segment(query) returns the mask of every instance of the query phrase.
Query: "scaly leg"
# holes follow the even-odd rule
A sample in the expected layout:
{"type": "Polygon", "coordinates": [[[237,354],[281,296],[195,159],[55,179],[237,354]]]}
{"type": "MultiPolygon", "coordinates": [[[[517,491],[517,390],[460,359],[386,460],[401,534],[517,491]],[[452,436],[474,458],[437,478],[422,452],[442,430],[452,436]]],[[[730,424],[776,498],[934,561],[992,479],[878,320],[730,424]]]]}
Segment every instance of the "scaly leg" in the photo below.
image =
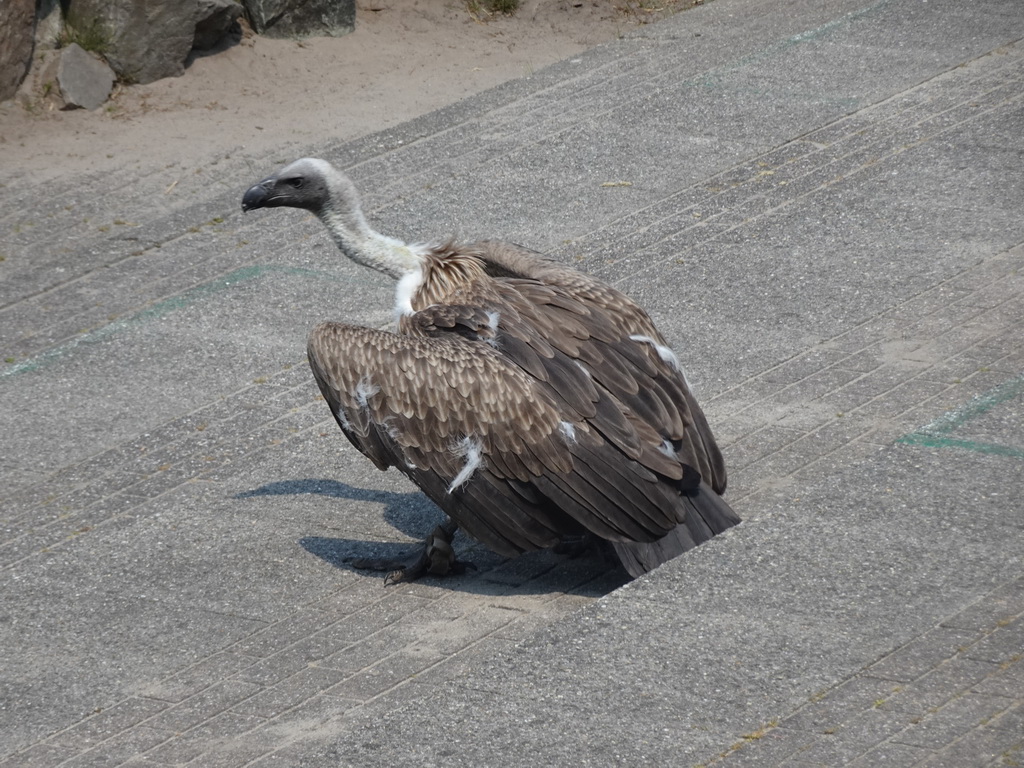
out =
{"type": "Polygon", "coordinates": [[[452,519],[446,518],[445,522],[437,526],[426,539],[423,547],[412,561],[360,559],[353,561],[353,567],[364,569],[389,571],[384,580],[384,585],[414,581],[426,575],[443,576],[451,574],[463,574],[467,568],[475,569],[472,563],[457,561],[451,542],[458,525],[452,519]]]}

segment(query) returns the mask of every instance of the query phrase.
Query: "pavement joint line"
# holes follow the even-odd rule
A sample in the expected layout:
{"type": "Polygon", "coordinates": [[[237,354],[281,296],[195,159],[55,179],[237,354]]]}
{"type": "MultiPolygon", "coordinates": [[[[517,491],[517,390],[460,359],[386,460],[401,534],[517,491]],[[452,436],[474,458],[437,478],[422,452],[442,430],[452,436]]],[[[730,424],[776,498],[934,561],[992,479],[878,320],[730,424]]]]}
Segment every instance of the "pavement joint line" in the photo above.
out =
{"type": "MultiPolygon", "coordinates": [[[[851,12],[816,29],[801,33],[749,56],[737,63],[711,70],[703,75],[684,81],[698,87],[707,79],[728,73],[800,44],[814,40],[863,16],[868,15],[889,4],[893,0],[878,0],[878,2],[856,11],[851,12]]],[[[567,89],[567,81],[560,81],[552,85],[532,93],[529,98],[538,103],[535,111],[544,109],[549,105],[542,99],[542,95],[567,89]]],[[[598,80],[594,71],[579,76],[572,80],[591,80],[591,85],[586,90],[599,88],[604,89],[603,95],[606,99],[609,82],[598,80]]],[[[681,67],[676,67],[649,79],[645,87],[649,89],[656,88],[658,83],[666,81],[677,83],[672,75],[681,67]]],[[[625,97],[623,103],[615,102],[600,115],[609,113],[636,99],[635,87],[618,89],[625,97]]],[[[567,127],[559,127],[532,140],[533,144],[541,143],[574,128],[576,124],[571,124],[567,127]]],[[[418,138],[392,151],[396,151],[427,141],[438,141],[438,134],[418,138]]],[[[349,167],[355,170],[366,164],[380,161],[379,155],[349,167]]],[[[565,119],[565,112],[559,112],[558,116],[548,119],[548,123],[562,124],[565,119]]],[[[516,109],[517,113],[522,113],[522,103],[499,108],[496,112],[509,109],[516,109]]],[[[621,63],[617,61],[603,67],[603,69],[618,69],[621,63]]],[[[460,123],[448,130],[453,133],[464,127],[466,123],[460,123]]],[[[642,42],[643,38],[627,38],[627,42],[642,42]]],[[[581,104],[575,111],[583,112],[587,104],[581,104]]],[[[519,143],[516,147],[518,152],[523,143],[519,143]]]]}
{"type": "MultiPolygon", "coordinates": [[[[776,204],[756,212],[751,216],[738,223],[727,226],[722,232],[710,232],[701,242],[702,246],[721,240],[728,235],[740,231],[751,223],[776,213],[785,208],[837,184],[845,182],[847,178],[864,172],[882,161],[891,159],[922,145],[946,132],[958,128],[958,124],[944,127],[927,137],[902,146],[880,155],[871,162],[863,164],[842,174],[838,174],[792,197],[784,197],[776,204]]],[[[681,257],[678,253],[661,259],[646,259],[644,265],[611,282],[617,286],[635,280],[638,275],[661,269],[667,264],[681,257]]],[[[647,244],[642,251],[652,254],[654,249],[684,231],[713,224],[715,219],[723,216],[729,211],[724,211],[647,244]]],[[[840,157],[793,179],[792,184],[821,173],[831,164],[839,162],[840,157]]],[[[1024,95],[1016,94],[1010,99],[992,107],[989,111],[993,111],[1013,101],[1024,101],[1024,95]]],[[[750,200],[766,197],[768,192],[760,191],[750,196],[750,200]]],[[[963,122],[980,117],[986,112],[980,112],[963,122]]],[[[684,247],[680,253],[692,252],[692,247],[684,247]]]]}
{"type": "Polygon", "coordinates": [[[128,317],[118,319],[108,324],[81,334],[30,359],[14,364],[0,372],[0,381],[25,373],[34,371],[74,351],[82,345],[100,342],[111,336],[158,319],[170,313],[187,307],[200,300],[270,274],[296,275],[306,277],[325,278],[345,282],[339,275],[321,270],[270,264],[255,264],[238,268],[192,287],[177,295],[164,299],[134,313],[128,317]]]}
{"type": "MultiPolygon", "coordinates": [[[[824,428],[830,423],[835,423],[833,422],[827,422],[820,425],[814,430],[810,433],[807,433],[812,435],[824,428]]],[[[808,435],[803,435],[796,438],[787,445],[799,442],[801,440],[808,435]]],[[[754,459],[755,463],[764,460],[768,456],[764,456],[754,459]]],[[[850,439],[854,441],[859,439],[863,437],[863,433],[850,439]]],[[[144,502],[146,500],[144,498],[140,498],[135,506],[144,502]]],[[[191,478],[185,478],[178,485],[188,482],[191,478]]],[[[178,486],[176,485],[168,488],[165,492],[169,492],[178,486]]],[[[782,449],[777,450],[771,453],[779,453],[782,449]]],[[[766,424],[761,429],[771,425],[766,424]]],[[[835,449],[837,450],[841,449],[841,445],[835,449]]],[[[828,453],[834,452],[833,450],[828,453]]],[[[315,426],[310,428],[316,428],[315,426]]],[[[869,433],[872,430],[868,430],[869,433]]],[[[76,524],[73,524],[73,528],[76,524]]],[[[263,446],[259,447],[262,448],[263,446]]]]}
{"type": "MultiPolygon", "coordinates": [[[[795,361],[812,357],[830,344],[845,337],[852,337],[900,312],[903,306],[910,304],[926,296],[941,293],[944,287],[955,283],[965,275],[982,270],[989,265],[1004,260],[1007,254],[1024,244],[1022,243],[1010,247],[986,261],[967,268],[936,285],[932,285],[905,299],[898,304],[883,310],[833,338],[822,340],[816,347],[799,352],[771,367],[747,378],[709,399],[709,404],[720,401],[727,402],[736,391],[753,382],[764,381],[766,375],[771,375],[795,361]]],[[[794,388],[821,372],[833,369],[842,369],[845,363],[870,349],[873,345],[849,353],[844,357],[815,370],[796,380],[787,383],[771,393],[772,398],[785,391],[794,388]]],[[[734,415],[754,408],[768,399],[766,395],[730,413],[734,415]]],[[[964,300],[978,291],[1003,282],[1003,277],[997,277],[968,293],[964,300]]],[[[850,383],[863,379],[876,371],[877,367],[864,372],[850,383]]],[[[1004,300],[1002,305],[1014,301],[1012,297],[1004,300]]],[[[972,347],[984,345],[984,340],[975,343],[972,347]]],[[[920,375],[927,373],[925,368],[920,375]]],[[[993,334],[998,336],[1002,330],[993,334]]],[[[934,312],[942,311],[938,307],[934,312]]]]}
{"type": "MultiPolygon", "coordinates": [[[[109,706],[102,712],[96,712],[59,731],[49,735],[42,743],[53,743],[72,733],[90,729],[90,723],[102,723],[111,711],[138,701],[148,700],[164,705],[155,713],[139,718],[126,728],[156,728],[154,722],[176,708],[187,708],[189,702],[203,701],[211,699],[211,691],[219,685],[223,687],[244,673],[244,668],[225,678],[198,689],[183,699],[173,700],[154,695],[141,694],[130,696],[109,706]]],[[[374,695],[353,704],[352,710],[361,708],[415,680],[417,676],[448,663],[458,654],[443,657],[409,677],[383,689],[374,695]]],[[[509,619],[498,624],[460,649],[458,653],[470,651],[521,619],[529,616],[529,611],[516,610],[509,613],[509,619]]],[[[211,715],[215,717],[220,713],[231,712],[238,704],[279,686],[283,680],[269,685],[260,685],[258,690],[251,691],[241,699],[226,701],[224,707],[211,715]]],[[[168,736],[145,753],[152,751],[169,740],[183,738],[203,727],[205,721],[200,721],[177,734],[165,728],[157,728],[164,733],[168,736]]],[[[252,728],[263,727],[264,723],[271,724],[303,706],[309,699],[304,699],[270,717],[259,716],[262,722],[257,722],[252,728]]],[[[351,679],[401,653],[400,648],[389,656],[381,658],[364,667],[345,676],[342,681],[351,679]]],[[[203,659],[155,682],[157,686],[200,667],[208,660],[203,659]]],[[[329,598],[321,598],[275,623],[288,624],[301,614],[314,610],[317,603],[329,598]]],[[[126,731],[118,731],[99,741],[90,743],[85,752],[89,752],[113,742],[126,731]]],[[[301,638],[278,649],[268,657],[251,657],[251,666],[302,642],[301,638]]],[[[401,621],[399,616],[369,635],[369,639],[401,621]]],[[[361,607],[358,612],[369,609],[373,603],[380,603],[390,595],[382,590],[379,598],[361,607]]],[[[250,636],[271,631],[274,625],[268,625],[253,632],[250,636]]],[[[233,646],[228,646],[217,653],[230,653],[233,646]]],[[[462,618],[472,615],[475,609],[471,608],[462,618]]],[[[303,674],[301,670],[284,680],[303,674]]],[[[340,589],[338,594],[346,591],[354,585],[340,589]]],[[[344,617],[339,615],[333,622],[343,621],[344,617]]],[[[238,645],[245,643],[244,638],[233,644],[238,645]]],[[[315,695],[329,695],[325,690],[315,695]]],[[[332,625],[327,625],[320,631],[326,631],[332,625]]],[[[249,686],[248,681],[238,680],[249,686]]]]}
{"type": "MultiPolygon", "coordinates": [[[[780,458],[784,460],[796,447],[826,430],[831,426],[841,423],[841,419],[833,419],[820,424],[793,440],[765,454],[735,465],[741,476],[750,471],[752,467],[769,463],[780,458]]],[[[923,434],[914,433],[898,438],[894,442],[931,445],[937,440],[942,440],[941,447],[962,447],[978,451],[1020,457],[1023,452],[1010,448],[957,440],[932,434],[922,430],[923,434]]],[[[971,416],[986,412],[995,405],[1019,394],[1024,387],[1024,375],[1007,382],[989,393],[976,397],[971,408],[966,409],[971,416]]],[[[870,426],[845,439],[842,443],[825,451],[820,455],[778,476],[783,478],[799,474],[857,443],[870,442],[871,436],[878,431],[878,426],[870,426]]],[[[765,423],[744,435],[745,440],[754,438],[776,423],[795,407],[789,406],[774,417],[775,421],[765,423]]],[[[773,393],[757,401],[749,403],[733,414],[756,408],[761,404],[775,400],[779,393],[773,393]]],[[[924,368],[915,376],[902,382],[896,383],[893,389],[917,381],[927,381],[928,368],[924,368]]],[[[883,401],[890,389],[877,395],[851,412],[855,413],[873,403],[883,401]]],[[[925,405],[936,400],[955,387],[951,385],[924,401],[925,405]]],[[[963,422],[965,418],[957,418],[949,426],[948,432],[963,422]]],[[[844,361],[840,360],[819,370],[842,366],[844,361]]],[[[892,439],[885,439],[879,443],[879,448],[892,443],[892,439]]],[[[730,390],[719,396],[727,399],[730,390]]],[[[872,376],[869,372],[862,375],[861,379],[872,376]]],[[[800,381],[805,380],[819,372],[814,372],[800,381]]],[[[898,415],[888,421],[899,421],[898,415]]],[[[780,392],[790,388],[795,384],[783,388],[780,392]]],[[[984,343],[978,341],[974,346],[984,343]]],[[[1002,333],[1001,328],[995,335],[1002,333]]]]}
{"type": "MultiPolygon", "coordinates": [[[[1021,616],[1020,611],[998,619],[993,618],[970,639],[937,651],[926,640],[931,634],[951,631],[945,621],[955,622],[958,616],[970,615],[982,606],[997,601],[1010,585],[1019,585],[1020,579],[1012,579],[995,587],[953,616],[866,664],[858,670],[810,697],[808,701],[763,725],[755,739],[745,737],[707,762],[707,766],[729,765],[738,761],[746,765],[752,749],[756,765],[779,767],[800,764],[792,762],[825,737],[840,746],[850,723],[869,713],[883,711],[883,718],[893,705],[889,701],[898,699],[921,680],[972,654],[973,650],[1021,616]],[[817,740],[801,746],[792,745],[777,754],[756,755],[756,750],[765,745],[757,743],[776,728],[782,733],[803,733],[817,740]],[[890,671],[877,678],[874,674],[917,648],[934,657],[921,662],[911,653],[908,658],[911,667],[919,667],[905,676],[891,677],[890,671]]],[[[946,691],[942,700],[907,710],[902,719],[862,741],[858,739],[856,765],[872,765],[861,756],[889,745],[919,747],[912,741],[905,744],[908,732],[935,727],[950,706],[955,708],[977,694],[978,682],[965,679],[946,691]]],[[[958,721],[956,729],[949,731],[953,738],[942,740],[939,733],[931,735],[921,757],[932,759],[954,748],[974,730],[989,728],[991,721],[1021,703],[1017,697],[989,694],[987,714],[977,723],[958,721]]],[[[990,664],[987,673],[993,676],[1022,660],[1018,654],[1002,665],[990,664]]],[[[915,759],[913,765],[923,765],[915,759]]],[[[1013,749],[1021,749],[1019,742],[1013,749]]]]}
{"type": "MultiPolygon", "coordinates": [[[[434,669],[439,668],[444,665],[450,663],[460,654],[467,652],[472,652],[472,650],[511,625],[526,617],[529,613],[516,617],[515,613],[510,613],[509,620],[496,626],[468,644],[460,649],[457,653],[442,657],[437,661],[428,665],[418,672],[395,684],[385,688],[373,695],[363,700],[353,700],[353,706],[349,709],[354,710],[362,709],[376,700],[401,688],[410,683],[415,681],[416,677],[434,669]]],[[[398,649],[393,653],[377,660],[365,667],[346,676],[335,685],[329,687],[336,687],[345,681],[354,678],[378,665],[384,664],[391,658],[400,654],[402,649],[398,649]]],[[[300,709],[307,703],[309,699],[303,699],[295,704],[270,717],[264,718],[268,724],[272,724],[277,720],[285,718],[288,714],[300,709]]],[[[178,702],[169,702],[154,696],[147,697],[154,700],[164,702],[168,704],[168,709],[175,706],[180,706],[186,703],[194,696],[201,694],[203,690],[208,690],[218,683],[214,683],[191,696],[178,702]]],[[[258,695],[262,692],[272,690],[279,686],[282,681],[266,686],[262,686],[260,691],[255,691],[242,702],[258,695]]],[[[84,721],[81,721],[60,732],[47,738],[54,738],[65,732],[74,728],[91,719],[100,715],[94,715],[84,721]]],[[[388,627],[392,626],[400,621],[399,618],[384,626],[363,640],[371,638],[376,634],[386,631],[388,627]]],[[[158,713],[152,717],[134,724],[145,727],[150,720],[155,718],[160,714],[158,713]]],[[[286,746],[296,740],[291,738],[286,738],[283,744],[279,744],[278,748],[286,746]]],[[[223,711],[230,711],[241,702],[237,702],[227,705],[223,711]]],[[[241,674],[245,670],[240,671],[220,682],[229,681],[241,674]]],[[[187,671],[187,669],[176,672],[164,679],[169,679],[182,673],[187,671]]],[[[329,695],[329,689],[325,689],[324,691],[320,691],[318,695],[329,695]]],[[[192,730],[202,727],[203,723],[199,723],[188,730],[192,730]]],[[[260,629],[259,632],[268,631],[273,625],[260,629]]],[[[388,596],[385,593],[380,599],[374,602],[379,602],[388,596]]],[[[292,618],[303,611],[299,610],[292,614],[292,618]]],[[[140,697],[134,696],[124,700],[127,701],[140,697]]],[[[299,639],[290,645],[294,645],[302,641],[299,639]]],[[[199,661],[193,667],[199,666],[203,661],[199,661]]],[[[287,646],[277,651],[280,652],[286,650],[287,646]]],[[[290,619],[287,618],[278,623],[286,622],[290,619]]],[[[236,643],[237,644],[244,642],[244,638],[236,643]]],[[[312,604],[303,608],[313,608],[312,604]]],[[[254,658],[254,663],[260,660],[254,658]]],[[[340,616],[339,621],[344,620],[340,616]]],[[[328,665],[325,669],[331,669],[328,665]]],[[[295,674],[301,674],[301,671],[295,674]]],[[[253,728],[262,726],[258,725],[253,728]]],[[[321,666],[317,664],[314,666],[321,666]]]]}
{"type": "MultiPolygon", "coordinates": [[[[574,241],[578,242],[588,237],[593,236],[600,232],[605,230],[612,226],[614,226],[618,220],[616,220],[596,229],[589,233],[585,233],[578,236],[574,241]]],[[[934,80],[949,74],[951,72],[958,72],[959,68],[958,66],[937,75],[930,79],[914,87],[917,88],[922,88],[929,85],[934,80]]],[[[889,97],[874,104],[867,105],[853,114],[858,114],[866,110],[870,110],[879,105],[896,98],[897,97],[889,97]]],[[[559,134],[571,129],[571,128],[561,128],[550,134],[546,134],[534,143],[538,143],[559,134]]],[[[850,15],[856,15],[867,11],[874,10],[883,5],[888,4],[892,0],[882,0],[882,1],[871,6],[867,9],[863,10],[850,15]]],[[[354,172],[363,164],[368,163],[379,162],[380,158],[378,157],[374,157],[356,165],[350,166],[350,170],[354,172]]],[[[646,208],[632,212],[629,216],[634,216],[641,213],[645,210],[664,202],[665,201],[657,201],[646,208]]],[[[707,180],[709,183],[715,179],[718,178],[735,170],[735,167],[734,168],[728,169],[707,180]]],[[[411,142],[407,145],[395,148],[392,152],[399,152],[409,146],[413,146],[416,142],[411,142]]],[[[922,122],[935,116],[934,114],[929,113],[929,114],[921,118],[918,122],[922,122]]],[[[975,61],[991,57],[991,53],[987,53],[978,57],[975,61]]],[[[850,114],[834,121],[836,123],[850,119],[850,114]]],[[[766,155],[778,150],[780,148],[777,147],[763,154],[766,155]]],[[[739,164],[736,167],[739,167],[746,164],[749,164],[749,160],[739,164]]],[[[621,108],[621,105],[617,105],[608,111],[621,108]]],[[[800,136],[792,141],[786,143],[793,143],[800,140],[800,136]]],[[[1013,62],[1008,62],[1002,66],[1011,66],[1013,62]]],[[[556,253],[560,250],[565,250],[556,248],[551,252],[556,253]]],[[[378,208],[383,208],[390,207],[390,205],[382,205],[378,208]]],[[[456,128],[464,127],[464,123],[460,123],[456,128]]],[[[676,193],[676,195],[685,194],[686,190],[684,190],[680,193],[676,193]]],[[[668,73],[662,76],[663,79],[669,77],[668,73]]],[[[521,143],[516,147],[521,149],[521,143]]],[[[1020,41],[1015,41],[1012,45],[1017,45],[1015,44],[1020,41]]],[[[631,95],[630,100],[636,97],[631,95]]],[[[421,173],[425,173],[431,169],[426,170],[421,173]]],[[[493,153],[488,156],[493,158],[493,153]]],[[[898,153],[898,150],[892,154],[898,153]]],[[[428,137],[432,138],[436,139],[436,137],[428,137]]],[[[455,130],[454,128],[449,130],[455,130]]]]}
{"type": "MultiPolygon", "coordinates": [[[[130,251],[102,264],[99,268],[108,268],[116,266],[131,259],[138,258],[150,251],[159,250],[164,247],[171,245],[177,241],[200,233],[197,229],[191,228],[172,235],[151,241],[148,245],[130,251]]],[[[5,313],[25,302],[39,299],[60,290],[71,286],[89,277],[93,272],[85,272],[58,283],[50,285],[31,293],[19,297],[10,303],[0,307],[0,314],[5,313]]],[[[99,236],[95,236],[92,240],[87,241],[80,249],[86,249],[99,244],[108,244],[112,242],[131,242],[122,237],[111,238],[99,236]]],[[[176,211],[168,216],[179,215],[185,211],[176,211]]],[[[158,219],[149,226],[159,224],[162,219],[158,219]]],[[[227,217],[218,217],[225,221],[227,217]]]]}
{"type": "MultiPolygon", "coordinates": [[[[68,325],[71,319],[84,315],[88,324],[90,315],[100,314],[96,306],[87,302],[72,309],[66,299],[78,297],[65,297],[60,294],[93,285],[97,281],[106,277],[103,273],[107,269],[120,267],[123,263],[135,259],[142,259],[160,252],[163,245],[157,244],[137,251],[120,260],[106,264],[49,287],[39,293],[23,297],[0,309],[0,318],[21,309],[26,305],[36,305],[47,299],[53,300],[60,298],[58,302],[63,308],[72,310],[62,314],[48,325],[36,323],[29,326],[29,331],[13,342],[14,346],[21,345],[51,329],[68,325]]],[[[180,287],[175,286],[175,282],[181,285],[181,275],[193,273],[204,274],[203,263],[181,272],[176,271],[170,276],[164,276],[136,287],[135,292],[142,300],[131,307],[123,308],[119,314],[142,311],[151,301],[145,298],[146,291],[155,285],[161,287],[162,295],[187,292],[206,282],[214,281],[224,275],[215,275],[204,280],[180,287]]],[[[287,231],[303,224],[305,220],[282,226],[282,231],[287,231]]],[[[65,331],[61,340],[75,339],[77,333],[65,331]]],[[[106,314],[105,308],[101,313],[106,314]]]]}
{"type": "MultiPolygon", "coordinates": [[[[11,569],[28,559],[57,549],[73,541],[81,534],[91,532],[122,519],[154,500],[168,495],[196,481],[200,481],[214,469],[208,469],[196,474],[186,477],[154,494],[134,494],[130,492],[134,486],[145,483],[147,479],[160,475],[156,472],[142,477],[135,482],[122,488],[117,488],[113,494],[98,499],[83,509],[77,516],[60,515],[38,527],[26,531],[6,540],[0,544],[0,552],[27,542],[32,546],[20,556],[6,561],[0,565],[0,571],[11,569]],[[127,498],[127,504],[111,507],[111,499],[127,498]],[[97,519],[93,519],[89,512],[103,510],[110,512],[97,519]],[[83,526],[83,519],[89,521],[83,526]]],[[[274,445],[262,443],[239,455],[238,459],[274,445]]],[[[304,436],[301,432],[293,435],[283,435],[279,445],[287,440],[304,436]]],[[[40,506],[60,501],[60,495],[44,500],[40,506]]],[[[309,430],[317,429],[314,425],[309,430]]]]}
{"type": "MultiPolygon", "coordinates": [[[[824,126],[817,127],[755,157],[743,161],[710,177],[699,184],[675,193],[599,228],[576,238],[577,243],[613,227],[623,219],[633,218],[676,198],[688,196],[702,187],[706,188],[729,177],[737,171],[773,155],[786,148],[802,143],[808,143],[808,138],[827,130],[856,120],[858,116],[881,111],[889,103],[896,103],[905,98],[907,91],[868,105],[850,114],[843,116],[824,126]]],[[[921,105],[913,105],[893,115],[884,116],[864,129],[843,135],[825,144],[817,144],[817,149],[783,162],[780,167],[817,155],[867,130],[880,128],[887,123],[896,121],[921,105]]],[[[911,91],[917,90],[926,91],[933,87],[941,87],[946,78],[957,76],[971,77],[970,73],[964,76],[963,67],[954,67],[915,86],[911,91]]],[[[936,111],[930,111],[908,125],[901,125],[899,130],[904,131],[977,99],[969,99],[936,111]]],[[[998,62],[998,58],[991,52],[979,56],[971,62],[998,62]]],[[[678,212],[700,204],[699,202],[678,208],[663,218],[674,218],[678,212]]],[[[1016,62],[996,63],[997,71],[1014,67],[1016,62]]],[[[763,173],[744,180],[743,184],[762,180],[763,173]]],[[[1006,101],[1010,101],[1019,95],[1015,90],[1006,101]]],[[[801,176],[805,176],[820,169],[819,165],[801,176]]],[[[997,91],[1004,86],[996,85],[989,92],[997,91]]],[[[706,197],[711,199],[725,193],[721,192],[706,197]]],[[[939,132],[950,129],[956,126],[945,126],[939,132]]],[[[890,154],[897,154],[904,148],[899,148],[890,154]]],[[[841,156],[828,162],[840,161],[841,156]]],[[[993,109],[1001,105],[997,104],[988,108],[993,109]]],[[[1015,46],[1021,41],[1015,41],[1011,46],[1015,46]]]]}
{"type": "MultiPolygon", "coordinates": [[[[514,619],[491,630],[462,648],[457,653],[446,656],[427,666],[403,680],[374,694],[366,699],[358,700],[351,700],[353,703],[346,713],[364,710],[370,705],[386,696],[391,695],[402,688],[414,683],[417,677],[431,671],[452,663],[463,653],[472,653],[477,646],[486,645],[486,641],[511,625],[518,622],[514,619]]],[[[332,688],[346,681],[356,677],[377,665],[383,664],[392,656],[398,655],[399,650],[389,656],[383,657],[371,664],[345,678],[332,688]]],[[[304,706],[308,700],[304,700],[270,718],[270,723],[304,706]]],[[[286,739],[285,744],[278,744],[277,750],[288,746],[297,739],[286,739]]],[[[326,693],[329,689],[322,691],[320,695],[338,695],[326,693]]]]}

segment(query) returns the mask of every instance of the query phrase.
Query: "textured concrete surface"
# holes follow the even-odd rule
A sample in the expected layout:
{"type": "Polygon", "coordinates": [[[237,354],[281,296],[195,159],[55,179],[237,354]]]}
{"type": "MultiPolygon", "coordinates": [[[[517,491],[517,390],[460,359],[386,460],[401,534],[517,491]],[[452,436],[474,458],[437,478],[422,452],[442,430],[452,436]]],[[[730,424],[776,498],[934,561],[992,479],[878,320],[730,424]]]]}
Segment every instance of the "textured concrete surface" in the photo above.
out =
{"type": "Polygon", "coordinates": [[[649,308],[676,348],[723,444],[741,527],[628,585],[595,561],[540,554],[506,562],[464,540],[458,544],[480,569],[461,577],[382,589],[380,577],[352,570],[348,558],[400,552],[432,528],[438,513],[402,477],[377,471],[346,445],[323,407],[302,356],[307,329],[324,318],[386,323],[392,286],[341,259],[316,222],[295,211],[241,216],[238,199],[249,183],[293,157],[222,156],[199,168],[177,167],[78,179],[57,189],[7,175],[0,186],[1,481],[0,766],[576,765],[1003,766],[1024,761],[1024,508],[1024,431],[1024,6],[1014,0],[718,1],[396,129],[347,144],[305,148],[349,169],[380,229],[408,238],[497,235],[545,250],[621,286],[649,308]]]}

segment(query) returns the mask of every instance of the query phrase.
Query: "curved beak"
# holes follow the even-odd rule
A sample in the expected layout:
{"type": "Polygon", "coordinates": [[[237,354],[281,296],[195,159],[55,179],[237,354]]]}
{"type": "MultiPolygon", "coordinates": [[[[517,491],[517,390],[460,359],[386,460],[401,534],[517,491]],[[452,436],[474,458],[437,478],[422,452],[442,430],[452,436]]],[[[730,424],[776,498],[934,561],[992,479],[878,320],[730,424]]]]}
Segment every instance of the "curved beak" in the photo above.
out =
{"type": "Polygon", "coordinates": [[[276,180],[276,176],[271,176],[262,180],[248,189],[245,193],[242,199],[242,211],[248,211],[265,207],[271,199],[276,180]]]}

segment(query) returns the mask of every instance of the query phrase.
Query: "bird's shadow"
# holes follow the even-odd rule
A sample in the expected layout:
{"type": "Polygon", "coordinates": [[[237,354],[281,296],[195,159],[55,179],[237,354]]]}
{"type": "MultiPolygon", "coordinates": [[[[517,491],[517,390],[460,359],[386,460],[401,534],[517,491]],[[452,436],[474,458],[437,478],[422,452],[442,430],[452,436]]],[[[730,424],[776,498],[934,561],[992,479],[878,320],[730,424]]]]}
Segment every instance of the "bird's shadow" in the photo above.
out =
{"type": "Polygon", "coordinates": [[[308,494],[382,505],[384,520],[402,533],[416,539],[422,539],[438,524],[443,521],[444,516],[440,509],[421,492],[409,492],[401,493],[372,489],[363,489],[335,480],[310,478],[272,482],[255,489],[236,494],[234,498],[244,499],[268,496],[294,496],[308,494]]]}
{"type": "MultiPolygon", "coordinates": [[[[463,575],[423,579],[448,589],[487,594],[504,593],[512,586],[517,591],[538,592],[561,591],[571,588],[574,592],[599,596],[624,583],[624,573],[610,573],[581,589],[569,587],[568,581],[577,581],[581,570],[597,578],[607,568],[586,558],[570,560],[547,551],[528,553],[512,561],[500,556],[473,542],[459,531],[452,542],[458,558],[474,566],[463,575]],[[503,574],[495,581],[494,576],[507,563],[514,573],[503,574]],[[521,581],[515,574],[521,565],[524,572],[521,581]]],[[[303,479],[272,482],[258,488],[236,494],[235,499],[310,494],[384,505],[383,518],[396,529],[416,540],[422,540],[445,518],[444,513],[423,494],[418,492],[400,493],[355,487],[342,482],[326,479],[303,479]]],[[[339,537],[307,536],[297,541],[305,550],[336,568],[363,573],[370,572],[356,567],[353,562],[361,559],[380,560],[410,560],[418,554],[422,544],[354,539],[339,537]]]]}
{"type": "MultiPolygon", "coordinates": [[[[339,537],[308,536],[300,539],[299,544],[307,551],[333,566],[342,569],[363,572],[371,572],[357,567],[353,563],[358,560],[399,561],[414,559],[419,553],[426,536],[445,519],[444,513],[421,492],[396,492],[360,488],[335,480],[310,478],[272,482],[255,489],[236,494],[234,498],[243,499],[271,496],[291,496],[308,494],[382,505],[382,518],[396,530],[415,540],[411,542],[376,541],[339,537]]],[[[457,531],[453,545],[460,560],[471,557],[474,566],[490,568],[501,563],[504,559],[479,547],[457,531]]]]}

